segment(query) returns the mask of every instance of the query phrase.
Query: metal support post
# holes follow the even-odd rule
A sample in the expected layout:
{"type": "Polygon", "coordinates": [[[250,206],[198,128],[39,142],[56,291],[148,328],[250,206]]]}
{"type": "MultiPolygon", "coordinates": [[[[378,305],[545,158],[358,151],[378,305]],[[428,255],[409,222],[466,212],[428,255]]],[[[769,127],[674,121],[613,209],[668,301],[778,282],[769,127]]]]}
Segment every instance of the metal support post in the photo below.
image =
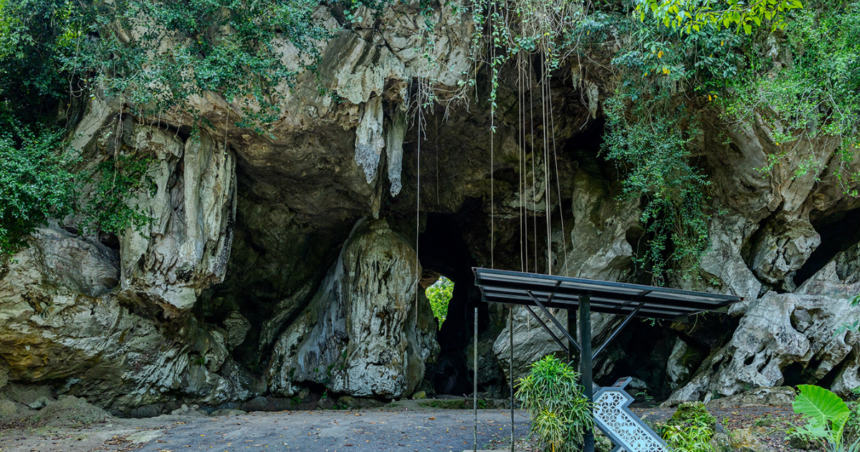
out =
{"type": "MultiPolygon", "coordinates": [[[[584,394],[590,404],[593,404],[592,359],[591,344],[592,336],[590,317],[590,295],[581,295],[579,300],[580,344],[581,348],[580,363],[580,369],[584,394]]],[[[583,452],[594,452],[595,440],[593,430],[588,430],[584,436],[583,452]]]]}
{"type": "MultiPolygon", "coordinates": [[[[567,308],[567,314],[568,318],[567,321],[567,330],[570,334],[570,336],[576,337],[576,328],[577,312],[575,308],[567,308]]],[[[572,342],[568,341],[568,362],[571,366],[575,368],[574,361],[575,357],[573,351],[574,346],[572,342]]]]}
{"type": "Polygon", "coordinates": [[[511,439],[511,452],[515,452],[515,431],[514,404],[515,400],[514,391],[514,364],[513,366],[514,355],[513,351],[514,347],[514,335],[513,331],[514,327],[513,322],[513,306],[510,306],[509,315],[509,339],[510,341],[509,345],[510,349],[509,373],[510,389],[510,409],[511,425],[510,429],[511,439]]]}

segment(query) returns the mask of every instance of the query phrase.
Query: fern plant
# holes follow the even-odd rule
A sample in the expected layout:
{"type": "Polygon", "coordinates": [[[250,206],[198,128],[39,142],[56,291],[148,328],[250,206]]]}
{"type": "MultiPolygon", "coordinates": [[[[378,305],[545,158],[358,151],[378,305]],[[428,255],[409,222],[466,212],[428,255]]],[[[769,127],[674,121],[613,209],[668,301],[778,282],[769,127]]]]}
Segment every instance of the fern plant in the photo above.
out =
{"type": "Polygon", "coordinates": [[[548,356],[532,364],[530,374],[518,381],[517,394],[532,419],[532,432],[537,435],[542,446],[556,452],[571,452],[579,450],[585,432],[593,428],[591,405],[583,393],[582,387],[577,383],[580,376],[570,365],[552,356],[548,356]]]}

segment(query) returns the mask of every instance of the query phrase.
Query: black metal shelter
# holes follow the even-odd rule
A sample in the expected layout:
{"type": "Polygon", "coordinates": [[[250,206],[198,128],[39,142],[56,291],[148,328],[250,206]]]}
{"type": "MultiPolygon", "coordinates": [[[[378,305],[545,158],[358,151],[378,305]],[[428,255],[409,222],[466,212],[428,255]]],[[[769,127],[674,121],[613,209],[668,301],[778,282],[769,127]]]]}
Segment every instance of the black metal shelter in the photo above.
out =
{"type": "MultiPolygon", "coordinates": [[[[483,268],[474,268],[475,284],[480,288],[484,302],[523,305],[526,309],[572,359],[574,347],[579,351],[582,382],[586,397],[593,402],[592,362],[634,317],[654,318],[675,321],[685,321],[691,316],[705,312],[725,313],[731,304],[742,301],[742,297],[633,284],[483,268]],[[590,315],[591,311],[627,316],[596,351],[592,353],[590,315]],[[564,335],[568,342],[567,346],[536,313],[535,308],[543,312],[564,335]],[[564,327],[548,309],[560,308],[568,311],[568,325],[564,327]],[[579,320],[580,340],[575,339],[577,316],[579,320]]],[[[594,452],[594,436],[589,432],[585,438],[585,452],[594,452]]]]}

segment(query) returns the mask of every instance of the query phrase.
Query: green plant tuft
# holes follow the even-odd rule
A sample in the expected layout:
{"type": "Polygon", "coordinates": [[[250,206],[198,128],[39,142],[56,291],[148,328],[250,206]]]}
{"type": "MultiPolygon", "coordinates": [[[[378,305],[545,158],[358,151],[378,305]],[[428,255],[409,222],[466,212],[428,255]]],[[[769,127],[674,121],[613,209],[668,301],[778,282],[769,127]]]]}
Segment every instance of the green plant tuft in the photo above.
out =
{"type": "Polygon", "coordinates": [[[579,375],[571,366],[552,356],[548,356],[532,364],[530,374],[524,378],[520,379],[516,387],[516,395],[522,402],[523,408],[529,412],[532,420],[532,431],[537,434],[542,445],[558,452],[571,452],[579,450],[585,432],[593,429],[593,420],[591,412],[591,406],[578,383],[579,375]]]}

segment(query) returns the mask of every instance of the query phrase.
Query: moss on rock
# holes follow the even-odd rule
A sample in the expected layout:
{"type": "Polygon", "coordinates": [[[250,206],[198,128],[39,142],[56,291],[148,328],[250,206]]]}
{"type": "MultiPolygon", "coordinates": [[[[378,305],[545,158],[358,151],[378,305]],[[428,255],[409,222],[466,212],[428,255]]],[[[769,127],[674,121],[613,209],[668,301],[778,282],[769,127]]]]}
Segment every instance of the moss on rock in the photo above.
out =
{"type": "Polygon", "coordinates": [[[713,433],[716,428],[716,418],[709,413],[703,403],[699,402],[687,402],[681,404],[671,418],[667,421],[667,425],[683,427],[694,426],[699,426],[708,428],[713,433]]]}

